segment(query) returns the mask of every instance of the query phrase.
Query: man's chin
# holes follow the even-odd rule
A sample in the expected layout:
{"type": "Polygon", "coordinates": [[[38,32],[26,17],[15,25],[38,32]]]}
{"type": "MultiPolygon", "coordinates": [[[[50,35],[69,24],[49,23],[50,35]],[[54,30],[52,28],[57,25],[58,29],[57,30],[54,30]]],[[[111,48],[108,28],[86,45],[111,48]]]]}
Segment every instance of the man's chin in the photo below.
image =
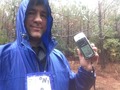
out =
{"type": "Polygon", "coordinates": [[[41,39],[42,35],[32,35],[31,38],[36,39],[36,40],[41,39]]]}

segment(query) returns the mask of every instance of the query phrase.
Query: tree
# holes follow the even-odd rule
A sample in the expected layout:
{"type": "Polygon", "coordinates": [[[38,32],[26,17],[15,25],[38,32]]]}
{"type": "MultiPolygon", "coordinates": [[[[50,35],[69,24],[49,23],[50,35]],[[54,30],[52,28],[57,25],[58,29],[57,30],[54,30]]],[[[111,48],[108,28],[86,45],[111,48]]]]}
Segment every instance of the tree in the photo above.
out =
{"type": "MultiPolygon", "coordinates": [[[[1,25],[1,30],[0,30],[2,33],[2,37],[6,37],[6,40],[8,40],[4,42],[6,42],[13,41],[15,37],[15,21],[17,9],[20,2],[20,0],[14,0],[16,1],[12,0],[8,0],[10,1],[6,0],[2,1],[4,0],[0,1],[2,2],[0,5],[1,20],[2,21],[0,25],[1,25]]],[[[3,43],[2,41],[1,44],[3,43]]]]}

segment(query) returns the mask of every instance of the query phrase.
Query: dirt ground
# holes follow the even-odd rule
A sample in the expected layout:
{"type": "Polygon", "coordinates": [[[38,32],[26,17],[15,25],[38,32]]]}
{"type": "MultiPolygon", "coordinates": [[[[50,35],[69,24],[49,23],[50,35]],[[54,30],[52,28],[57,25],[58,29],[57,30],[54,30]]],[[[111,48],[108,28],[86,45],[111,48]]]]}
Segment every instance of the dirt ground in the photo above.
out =
{"type": "MultiPolygon", "coordinates": [[[[95,83],[96,90],[120,90],[120,64],[117,64],[109,63],[104,70],[101,69],[99,64],[97,65],[96,70],[96,76],[97,74],[96,81],[96,85],[95,83]]],[[[77,72],[77,70],[79,66],[79,61],[78,60],[74,60],[70,58],[68,58],[71,68],[74,72],[77,72]]],[[[91,90],[94,90],[92,86],[91,90]]]]}

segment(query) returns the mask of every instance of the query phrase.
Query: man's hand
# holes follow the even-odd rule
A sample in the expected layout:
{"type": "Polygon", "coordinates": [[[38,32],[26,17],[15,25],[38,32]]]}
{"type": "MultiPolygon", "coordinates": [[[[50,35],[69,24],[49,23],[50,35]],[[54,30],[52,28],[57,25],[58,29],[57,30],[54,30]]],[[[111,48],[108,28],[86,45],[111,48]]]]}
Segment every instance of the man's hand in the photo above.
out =
{"type": "Polygon", "coordinates": [[[93,70],[93,66],[94,68],[96,64],[97,64],[99,56],[97,52],[97,46],[96,48],[94,44],[91,44],[92,47],[95,53],[95,54],[96,55],[91,58],[87,60],[86,61],[84,57],[78,48],[77,50],[79,58],[80,64],[84,69],[88,71],[92,71],[93,70]]]}

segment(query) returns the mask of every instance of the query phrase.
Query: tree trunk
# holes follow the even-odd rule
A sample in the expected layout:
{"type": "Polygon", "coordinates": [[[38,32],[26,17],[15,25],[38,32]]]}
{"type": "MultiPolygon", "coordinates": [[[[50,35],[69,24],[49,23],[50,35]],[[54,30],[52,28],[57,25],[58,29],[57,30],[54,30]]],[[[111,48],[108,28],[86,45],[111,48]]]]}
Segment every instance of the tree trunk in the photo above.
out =
{"type": "Polygon", "coordinates": [[[104,55],[103,42],[103,38],[104,40],[103,36],[102,25],[102,17],[101,8],[101,4],[102,3],[98,2],[98,9],[99,13],[98,17],[99,21],[99,47],[101,51],[100,54],[100,60],[101,68],[105,68],[105,63],[104,55]]]}

